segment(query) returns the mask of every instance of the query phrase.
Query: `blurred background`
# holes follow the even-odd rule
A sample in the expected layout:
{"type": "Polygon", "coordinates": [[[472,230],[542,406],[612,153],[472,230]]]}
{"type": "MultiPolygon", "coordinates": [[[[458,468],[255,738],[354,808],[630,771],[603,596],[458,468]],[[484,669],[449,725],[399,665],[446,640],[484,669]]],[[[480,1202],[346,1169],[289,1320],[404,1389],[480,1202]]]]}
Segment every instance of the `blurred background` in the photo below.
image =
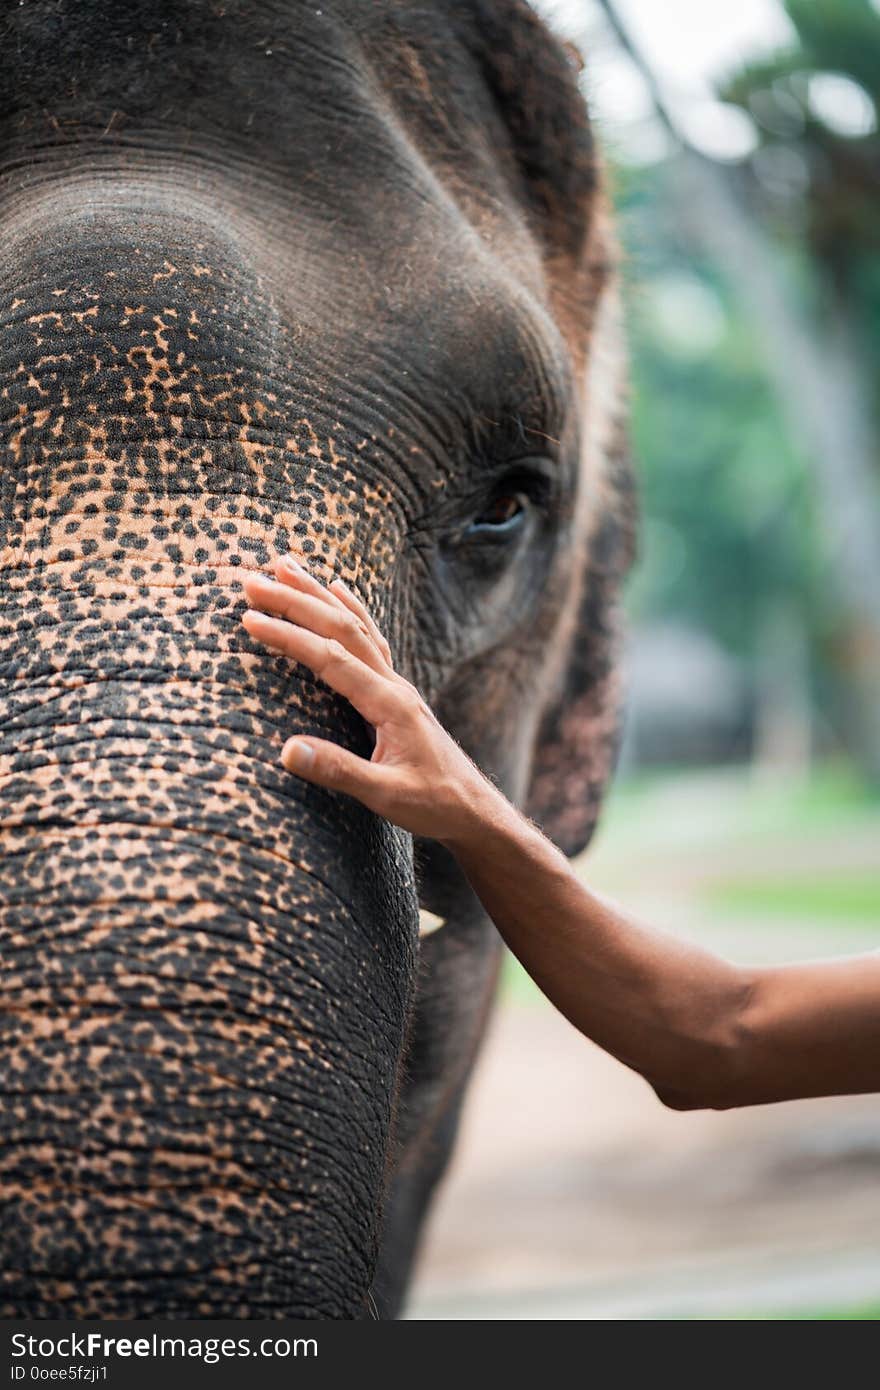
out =
{"type": "MultiPolygon", "coordinates": [[[[537,6],[585,56],[584,85],[607,157],[622,246],[632,368],[632,431],[642,495],[641,555],[628,592],[630,701],[621,769],[598,836],[578,869],[638,914],[742,960],[780,960],[877,948],[880,933],[880,0],[738,0],[736,7],[681,0],[545,0],[537,6]]],[[[880,1317],[880,1097],[842,1098],[718,1114],[665,1112],[645,1084],[575,1034],[509,960],[497,1012],[468,1102],[459,1149],[429,1227],[410,1315],[437,1318],[868,1318],[880,1317]]]]}

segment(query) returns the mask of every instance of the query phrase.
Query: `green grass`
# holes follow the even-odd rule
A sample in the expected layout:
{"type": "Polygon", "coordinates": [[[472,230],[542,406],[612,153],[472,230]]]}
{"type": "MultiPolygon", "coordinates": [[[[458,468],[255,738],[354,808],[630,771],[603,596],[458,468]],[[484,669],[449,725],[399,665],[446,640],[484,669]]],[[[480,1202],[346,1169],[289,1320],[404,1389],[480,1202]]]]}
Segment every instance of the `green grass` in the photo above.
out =
{"type": "Polygon", "coordinates": [[[829,1309],[790,1311],[782,1313],[758,1313],[729,1315],[721,1320],[880,1320],[880,1303],[871,1302],[850,1307],[840,1307],[829,1309]]]}
{"type": "Polygon", "coordinates": [[[822,878],[808,876],[785,879],[744,879],[713,885],[705,894],[707,905],[717,910],[766,916],[789,917],[829,922],[836,920],[880,924],[880,871],[874,876],[833,874],[822,878]]]}
{"type": "Polygon", "coordinates": [[[880,1320],[880,1303],[870,1303],[847,1308],[788,1314],[784,1315],[780,1320],[880,1320]]]}
{"type": "Polygon", "coordinates": [[[816,767],[807,781],[756,777],[746,766],[702,769],[655,769],[620,775],[610,789],[608,816],[624,820],[650,811],[659,792],[665,812],[666,794],[670,787],[698,781],[707,775],[726,785],[721,800],[746,812],[778,820],[780,826],[805,825],[836,821],[841,815],[880,812],[880,793],[862,778],[852,764],[841,761],[830,761],[816,767]]]}
{"type": "MultiPolygon", "coordinates": [[[[818,769],[806,784],[781,791],[776,798],[776,804],[787,812],[791,824],[805,828],[814,825],[830,824],[836,828],[843,821],[860,821],[880,812],[880,798],[876,790],[859,777],[851,765],[832,763],[818,769]]],[[[767,796],[772,797],[773,793],[768,791],[767,796]]]]}

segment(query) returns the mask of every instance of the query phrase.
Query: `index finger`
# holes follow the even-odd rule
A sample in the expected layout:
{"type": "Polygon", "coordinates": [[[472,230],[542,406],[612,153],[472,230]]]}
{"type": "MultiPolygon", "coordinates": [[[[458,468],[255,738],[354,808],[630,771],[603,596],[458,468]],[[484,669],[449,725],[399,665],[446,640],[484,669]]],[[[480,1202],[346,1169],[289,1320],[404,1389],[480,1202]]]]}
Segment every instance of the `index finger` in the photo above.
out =
{"type": "Polygon", "coordinates": [[[389,645],[384,635],[362,601],[341,578],[335,578],[330,585],[330,591],[338,596],[341,601],[367,626],[375,644],[384,660],[394,669],[389,645]]]}
{"type": "Polygon", "coordinates": [[[366,634],[378,651],[380,659],[393,669],[390,646],[360,598],[339,578],[333,580],[326,586],[318,580],[301,564],[287,553],[275,560],[274,565],[275,574],[279,581],[304,593],[321,600],[331,607],[345,609],[357,617],[367,630],[366,634]]]}
{"type": "Polygon", "coordinates": [[[318,678],[343,697],[372,725],[377,726],[400,714],[405,698],[405,685],[393,672],[383,675],[347,650],[338,640],[326,638],[286,620],[272,617],[258,610],[248,609],[241,619],[247,631],[259,641],[308,667],[318,678]]]}

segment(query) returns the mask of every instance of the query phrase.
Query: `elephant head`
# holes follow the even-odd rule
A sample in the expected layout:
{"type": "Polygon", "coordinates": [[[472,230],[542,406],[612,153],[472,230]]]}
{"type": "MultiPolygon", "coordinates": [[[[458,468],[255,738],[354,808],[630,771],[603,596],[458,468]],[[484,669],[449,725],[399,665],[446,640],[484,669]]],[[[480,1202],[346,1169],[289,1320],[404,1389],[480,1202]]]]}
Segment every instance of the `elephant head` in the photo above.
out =
{"type": "Polygon", "coordinates": [[[341,573],[387,630],[398,669],[417,683],[464,748],[570,853],[586,843],[614,747],[613,610],[632,535],[610,246],[590,126],[566,54],[521,0],[325,0],[322,7],[296,0],[3,0],[0,4],[0,1144],[0,1306],[5,1316],[363,1317],[373,1295],[385,1312],[398,1306],[423,1211],[450,1149],[460,1099],[492,995],[498,940],[453,861],[345,800],[288,777],[277,758],[288,734],[312,731],[367,752],[371,731],[308,673],[255,647],[240,627],[241,575],[289,549],[323,579],[341,573]],[[419,907],[447,924],[420,944],[419,907]]]}

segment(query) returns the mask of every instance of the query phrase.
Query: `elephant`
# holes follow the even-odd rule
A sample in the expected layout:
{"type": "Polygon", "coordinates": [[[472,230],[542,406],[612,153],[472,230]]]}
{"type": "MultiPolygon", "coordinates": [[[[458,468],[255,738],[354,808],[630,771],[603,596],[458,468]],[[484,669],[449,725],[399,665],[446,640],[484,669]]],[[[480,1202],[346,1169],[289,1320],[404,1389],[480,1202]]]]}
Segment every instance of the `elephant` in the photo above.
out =
{"type": "Polygon", "coordinates": [[[289,552],[321,580],[342,576],[386,632],[395,661],[478,765],[570,856],[587,844],[617,748],[619,592],[633,552],[634,510],[615,243],[599,153],[571,55],[523,0],[0,0],[0,501],[0,1202],[0,1316],[44,1318],[386,1319],[399,1316],[424,1217],[453,1145],[462,1100],[495,993],[501,942],[449,852],[283,771],[278,753],[289,734],[313,732],[368,755],[373,731],[308,671],[254,644],[242,627],[241,576],[289,552]]]}

